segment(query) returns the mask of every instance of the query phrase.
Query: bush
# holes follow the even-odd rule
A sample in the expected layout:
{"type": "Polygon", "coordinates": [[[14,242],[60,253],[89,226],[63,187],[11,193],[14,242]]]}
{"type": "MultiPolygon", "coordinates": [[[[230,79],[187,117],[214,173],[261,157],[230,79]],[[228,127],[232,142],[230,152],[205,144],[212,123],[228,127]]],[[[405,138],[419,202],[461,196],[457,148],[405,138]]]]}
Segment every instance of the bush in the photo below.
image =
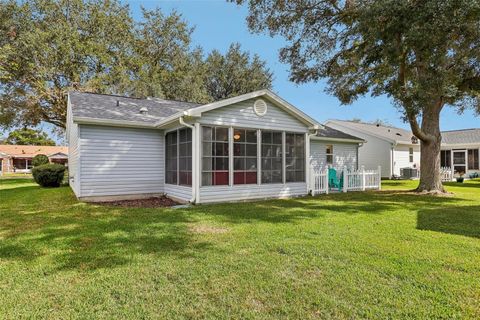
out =
{"type": "Polygon", "coordinates": [[[32,165],[35,167],[46,164],[50,163],[49,162],[49,160],[47,156],[43,154],[37,154],[32,160],[32,165]]]}
{"type": "Polygon", "coordinates": [[[32,174],[34,179],[36,183],[43,187],[59,187],[63,180],[66,167],[60,164],[45,164],[32,168],[32,174]]]}

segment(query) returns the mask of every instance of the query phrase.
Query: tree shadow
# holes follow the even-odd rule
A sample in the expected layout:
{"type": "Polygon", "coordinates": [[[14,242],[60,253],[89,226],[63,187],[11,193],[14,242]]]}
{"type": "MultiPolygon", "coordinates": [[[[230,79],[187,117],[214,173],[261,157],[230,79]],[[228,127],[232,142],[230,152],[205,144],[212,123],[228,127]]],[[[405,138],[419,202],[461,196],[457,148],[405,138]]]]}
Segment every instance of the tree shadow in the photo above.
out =
{"type": "Polygon", "coordinates": [[[480,181],[467,180],[462,183],[454,182],[444,182],[443,185],[446,186],[454,187],[469,188],[480,188],[480,181]]]}
{"type": "Polygon", "coordinates": [[[469,237],[480,238],[480,206],[462,206],[458,207],[437,208],[429,209],[422,209],[417,212],[417,229],[422,230],[427,230],[458,235],[468,236],[469,237]]]}
{"type": "Polygon", "coordinates": [[[193,220],[189,218],[185,211],[168,209],[147,209],[113,208],[86,204],[82,205],[75,201],[70,201],[69,205],[65,204],[57,208],[47,207],[37,211],[34,203],[28,209],[23,206],[9,212],[0,213],[0,234],[4,239],[0,245],[0,260],[13,260],[29,262],[39,257],[49,255],[53,256],[52,271],[72,270],[73,269],[87,271],[102,268],[111,268],[127,264],[140,255],[151,255],[158,256],[175,255],[182,259],[211,249],[212,245],[195,236],[187,228],[193,220]],[[25,209],[35,213],[26,213],[25,209]]]}
{"type": "Polygon", "coordinates": [[[203,215],[209,215],[228,223],[252,223],[258,221],[272,223],[298,223],[302,220],[319,218],[330,212],[352,215],[359,214],[384,214],[391,210],[398,209],[400,202],[402,207],[416,210],[420,207],[441,207],[448,203],[452,203],[466,200],[453,197],[439,197],[424,195],[419,195],[406,191],[393,191],[373,192],[364,192],[338,193],[312,197],[310,196],[281,200],[257,201],[233,204],[229,203],[210,205],[201,205],[190,210],[203,215]]]}

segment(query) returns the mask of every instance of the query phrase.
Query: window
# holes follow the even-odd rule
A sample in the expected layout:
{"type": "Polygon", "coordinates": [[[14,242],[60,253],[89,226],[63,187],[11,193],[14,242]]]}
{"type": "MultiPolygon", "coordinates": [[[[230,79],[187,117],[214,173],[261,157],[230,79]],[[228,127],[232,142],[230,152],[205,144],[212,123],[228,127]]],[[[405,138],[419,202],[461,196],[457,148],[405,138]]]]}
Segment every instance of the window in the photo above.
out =
{"type": "Polygon", "coordinates": [[[251,130],[235,129],[233,137],[234,175],[234,184],[257,184],[257,130],[251,130]]]}
{"type": "Polygon", "coordinates": [[[478,170],[479,168],[479,150],[477,149],[469,149],[468,152],[468,168],[471,170],[478,170]]]}
{"type": "Polygon", "coordinates": [[[31,162],[28,161],[28,159],[20,159],[17,158],[13,159],[13,166],[15,169],[16,170],[20,170],[31,169],[32,167],[31,162]]]}
{"type": "Polygon", "coordinates": [[[202,186],[217,185],[229,185],[229,139],[228,128],[218,127],[202,127],[202,186]]]}
{"type": "Polygon", "coordinates": [[[177,131],[173,131],[166,134],[165,141],[166,139],[166,173],[165,182],[169,184],[177,184],[177,180],[178,176],[177,175],[178,154],[177,145],[178,141],[177,136],[177,131]]]}
{"type": "Polygon", "coordinates": [[[179,152],[178,156],[179,160],[178,164],[179,168],[178,172],[179,185],[183,185],[192,186],[192,130],[189,128],[185,128],[178,131],[179,139],[179,152]]]}
{"type": "Polygon", "coordinates": [[[282,132],[276,131],[262,131],[261,136],[262,140],[261,149],[261,170],[262,176],[261,181],[266,184],[271,183],[283,183],[282,156],[282,132]]]}
{"type": "Polygon", "coordinates": [[[333,145],[326,145],[326,163],[330,165],[334,164],[333,163],[333,145]]]}
{"type": "Polygon", "coordinates": [[[451,167],[451,150],[441,150],[440,156],[441,158],[441,167],[451,167]]]}
{"type": "Polygon", "coordinates": [[[192,186],[192,132],[190,128],[184,128],[167,133],[165,138],[166,142],[166,153],[165,157],[166,161],[166,173],[165,182],[169,184],[174,184],[192,186]]]}
{"type": "Polygon", "coordinates": [[[305,182],[305,138],[303,134],[286,133],[285,145],[286,159],[286,182],[305,182]]]}
{"type": "Polygon", "coordinates": [[[409,162],[412,163],[414,162],[414,152],[413,148],[409,148],[409,162]]]}

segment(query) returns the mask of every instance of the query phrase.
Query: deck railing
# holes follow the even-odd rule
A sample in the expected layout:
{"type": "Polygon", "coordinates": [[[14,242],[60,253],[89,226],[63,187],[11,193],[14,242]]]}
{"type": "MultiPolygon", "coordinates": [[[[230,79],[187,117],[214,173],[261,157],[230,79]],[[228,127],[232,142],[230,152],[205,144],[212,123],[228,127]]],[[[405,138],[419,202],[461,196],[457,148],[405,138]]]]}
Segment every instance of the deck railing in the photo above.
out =
{"type": "Polygon", "coordinates": [[[381,169],[380,165],[376,170],[367,170],[362,166],[360,169],[356,170],[345,167],[341,169],[336,169],[338,176],[339,174],[338,181],[343,177],[343,186],[335,187],[329,185],[328,168],[320,169],[311,168],[310,172],[310,191],[312,195],[324,193],[328,193],[333,190],[343,192],[354,191],[377,190],[381,190],[381,169]]]}

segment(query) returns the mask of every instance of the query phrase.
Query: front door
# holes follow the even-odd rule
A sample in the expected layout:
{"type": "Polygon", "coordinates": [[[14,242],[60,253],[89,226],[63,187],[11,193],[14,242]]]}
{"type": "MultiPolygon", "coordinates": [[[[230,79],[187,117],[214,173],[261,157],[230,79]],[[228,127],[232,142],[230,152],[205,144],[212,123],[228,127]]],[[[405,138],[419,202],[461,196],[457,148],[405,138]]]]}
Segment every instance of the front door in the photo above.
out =
{"type": "Polygon", "coordinates": [[[453,153],[453,166],[454,174],[465,174],[467,170],[466,162],[467,156],[467,151],[465,150],[454,150],[453,153]]]}

